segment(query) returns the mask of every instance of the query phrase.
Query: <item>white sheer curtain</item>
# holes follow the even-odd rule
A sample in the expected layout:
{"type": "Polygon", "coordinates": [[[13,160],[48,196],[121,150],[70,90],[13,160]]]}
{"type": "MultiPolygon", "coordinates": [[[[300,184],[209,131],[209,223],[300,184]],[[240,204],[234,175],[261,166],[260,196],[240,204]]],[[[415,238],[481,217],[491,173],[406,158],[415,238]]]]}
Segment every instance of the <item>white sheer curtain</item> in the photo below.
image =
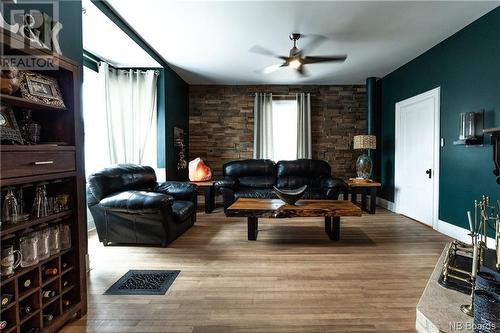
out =
{"type": "Polygon", "coordinates": [[[310,94],[308,93],[301,93],[296,95],[297,101],[297,114],[298,118],[297,125],[297,158],[305,158],[309,159],[312,158],[312,151],[311,128],[311,117],[310,94]]]}
{"type": "Polygon", "coordinates": [[[102,69],[105,74],[107,142],[111,164],[126,163],[133,163],[156,166],[156,145],[148,145],[151,139],[156,140],[157,94],[157,75],[154,70],[139,71],[135,70],[129,70],[109,69],[106,63],[102,69]],[[143,158],[147,156],[154,156],[154,160],[147,161],[143,158]],[[146,153],[148,149],[154,149],[154,152],[146,153]]]}
{"type": "Polygon", "coordinates": [[[256,93],[254,101],[254,148],[253,157],[257,159],[273,159],[273,129],[272,106],[272,93],[256,93]]]}

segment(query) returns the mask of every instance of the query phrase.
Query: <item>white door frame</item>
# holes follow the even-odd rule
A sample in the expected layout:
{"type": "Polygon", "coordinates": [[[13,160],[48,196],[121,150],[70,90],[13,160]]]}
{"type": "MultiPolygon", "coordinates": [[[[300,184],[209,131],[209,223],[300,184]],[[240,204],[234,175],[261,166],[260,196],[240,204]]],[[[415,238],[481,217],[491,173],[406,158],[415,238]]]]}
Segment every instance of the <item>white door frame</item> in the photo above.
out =
{"type": "Polygon", "coordinates": [[[433,99],[434,103],[434,125],[433,152],[434,160],[432,173],[433,183],[433,198],[432,227],[437,230],[439,221],[439,172],[440,150],[440,87],[428,91],[402,101],[396,103],[395,108],[395,180],[394,184],[395,192],[395,212],[399,213],[399,206],[400,199],[398,190],[398,186],[401,182],[398,173],[398,155],[401,155],[401,149],[398,145],[398,137],[401,137],[401,118],[400,113],[401,108],[416,103],[429,99],[433,99]]]}

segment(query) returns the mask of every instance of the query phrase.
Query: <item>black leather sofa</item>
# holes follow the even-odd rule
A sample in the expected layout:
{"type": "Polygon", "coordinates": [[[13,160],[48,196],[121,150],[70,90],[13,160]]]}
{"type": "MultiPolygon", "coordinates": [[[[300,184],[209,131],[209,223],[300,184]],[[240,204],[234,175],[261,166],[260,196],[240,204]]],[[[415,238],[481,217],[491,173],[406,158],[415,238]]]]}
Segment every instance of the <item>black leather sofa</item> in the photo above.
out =
{"type": "Polygon", "coordinates": [[[111,243],[118,244],[145,244],[166,246],[194,224],[196,217],[196,186],[188,183],[169,181],[158,184],[155,172],[151,167],[131,164],[124,164],[105,169],[90,176],[87,189],[87,205],[94,219],[99,240],[106,246],[111,243]]]}
{"type": "Polygon", "coordinates": [[[216,189],[222,194],[224,203],[224,210],[228,207],[238,198],[277,198],[273,191],[273,185],[280,189],[291,189],[300,187],[304,185],[308,186],[304,199],[329,199],[334,200],[338,199],[339,194],[343,194],[347,192],[347,186],[343,180],[339,178],[333,178],[331,175],[331,167],[327,162],[322,160],[304,159],[289,161],[280,161],[276,163],[270,160],[255,159],[247,160],[235,161],[224,164],[223,169],[223,178],[215,182],[216,189]]]}

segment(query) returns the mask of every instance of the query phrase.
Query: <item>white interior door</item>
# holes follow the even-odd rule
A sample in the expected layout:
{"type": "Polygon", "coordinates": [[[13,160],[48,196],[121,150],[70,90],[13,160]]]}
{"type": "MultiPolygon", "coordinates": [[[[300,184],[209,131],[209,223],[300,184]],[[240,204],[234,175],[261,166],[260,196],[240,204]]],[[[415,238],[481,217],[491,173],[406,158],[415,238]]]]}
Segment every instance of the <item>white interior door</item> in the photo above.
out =
{"type": "Polygon", "coordinates": [[[395,150],[395,197],[396,211],[399,213],[431,226],[437,227],[438,215],[438,181],[439,159],[439,102],[440,90],[437,88],[400,102],[396,104],[396,127],[395,150]]]}

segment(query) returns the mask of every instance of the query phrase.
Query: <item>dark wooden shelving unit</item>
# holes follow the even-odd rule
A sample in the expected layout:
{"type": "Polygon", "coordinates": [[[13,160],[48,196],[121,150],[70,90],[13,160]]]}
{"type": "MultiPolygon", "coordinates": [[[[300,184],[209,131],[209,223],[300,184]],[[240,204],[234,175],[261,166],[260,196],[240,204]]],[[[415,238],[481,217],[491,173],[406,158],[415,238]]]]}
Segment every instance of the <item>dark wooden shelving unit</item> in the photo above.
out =
{"type": "MultiPolygon", "coordinates": [[[[37,145],[8,145],[3,142],[0,146],[0,192],[3,198],[7,187],[23,188],[23,191],[33,192],[36,185],[42,182],[54,191],[62,189],[70,196],[69,209],[48,216],[14,224],[3,223],[0,229],[1,244],[12,244],[16,249],[19,245],[19,235],[43,225],[71,224],[71,248],[54,253],[47,258],[30,267],[18,267],[12,276],[1,277],[0,284],[3,293],[8,293],[14,296],[12,301],[1,310],[1,319],[7,321],[7,326],[1,333],[21,333],[31,328],[36,328],[45,333],[57,332],[69,320],[83,316],[87,310],[86,264],[87,242],[85,195],[85,177],[83,161],[83,131],[80,104],[81,70],[80,65],[64,57],[46,50],[32,49],[22,37],[0,28],[0,46],[5,55],[51,56],[58,65],[57,69],[49,71],[37,71],[57,80],[66,108],[50,106],[25,99],[17,94],[13,96],[0,94],[0,101],[11,106],[17,119],[20,120],[23,110],[31,110],[33,119],[42,125],[41,143],[37,145]],[[54,276],[44,276],[43,267],[48,265],[58,269],[54,276]],[[43,299],[41,292],[48,289],[56,291],[56,296],[47,300],[43,299]],[[28,305],[32,307],[32,311],[24,316],[20,314],[20,306],[28,305]],[[28,278],[32,280],[31,286],[25,290],[23,283],[28,278]],[[54,315],[53,319],[47,322],[43,319],[45,314],[54,315]],[[41,159],[51,160],[48,164],[33,163],[41,159]],[[71,303],[66,307],[62,300],[67,300],[71,303]],[[68,281],[64,288],[63,281],[68,281]]],[[[32,197],[28,196],[25,200],[25,206],[30,207],[32,197]]]]}
{"type": "Polygon", "coordinates": [[[68,109],[66,108],[52,106],[49,106],[24,99],[25,98],[10,95],[2,94],[0,94],[0,99],[4,102],[12,106],[17,107],[28,109],[37,110],[46,110],[63,111],[68,109]]]}

